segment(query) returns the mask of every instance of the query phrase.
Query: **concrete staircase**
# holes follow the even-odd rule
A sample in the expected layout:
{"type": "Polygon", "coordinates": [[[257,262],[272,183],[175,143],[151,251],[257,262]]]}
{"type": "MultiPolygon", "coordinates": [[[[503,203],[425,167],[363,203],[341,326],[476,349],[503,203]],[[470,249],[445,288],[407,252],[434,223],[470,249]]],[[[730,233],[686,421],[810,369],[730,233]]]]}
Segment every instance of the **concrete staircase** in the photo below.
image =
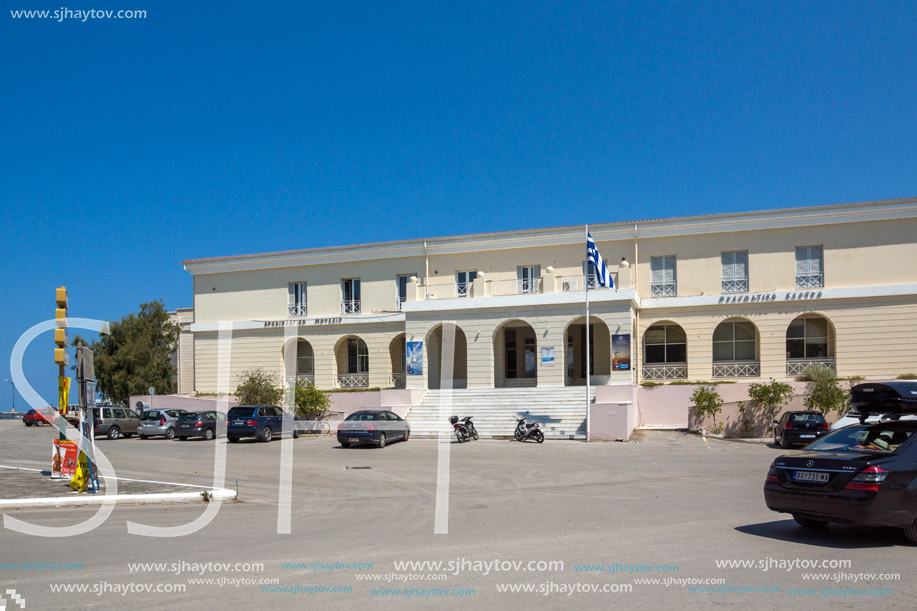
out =
{"type": "MultiPolygon", "coordinates": [[[[431,437],[441,433],[451,435],[452,428],[447,419],[454,414],[459,417],[471,416],[481,437],[512,437],[516,424],[514,419],[529,411],[529,422],[540,422],[547,439],[585,439],[586,429],[586,387],[555,387],[551,388],[523,388],[432,390],[427,391],[421,404],[412,408],[406,417],[411,426],[411,435],[418,437],[431,437]]],[[[594,402],[595,393],[594,386],[589,392],[590,402],[594,402]]]]}

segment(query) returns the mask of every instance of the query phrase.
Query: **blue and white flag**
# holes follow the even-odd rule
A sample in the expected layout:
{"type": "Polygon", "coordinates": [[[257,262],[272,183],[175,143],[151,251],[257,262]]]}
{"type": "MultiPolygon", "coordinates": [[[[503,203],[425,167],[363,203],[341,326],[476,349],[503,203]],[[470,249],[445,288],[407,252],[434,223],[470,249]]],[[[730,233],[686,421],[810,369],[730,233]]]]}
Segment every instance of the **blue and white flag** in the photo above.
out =
{"type": "Polygon", "coordinates": [[[610,273],[601,255],[596,246],[595,242],[587,230],[587,262],[592,265],[596,273],[596,281],[599,286],[610,288],[614,288],[614,283],[610,273]]]}

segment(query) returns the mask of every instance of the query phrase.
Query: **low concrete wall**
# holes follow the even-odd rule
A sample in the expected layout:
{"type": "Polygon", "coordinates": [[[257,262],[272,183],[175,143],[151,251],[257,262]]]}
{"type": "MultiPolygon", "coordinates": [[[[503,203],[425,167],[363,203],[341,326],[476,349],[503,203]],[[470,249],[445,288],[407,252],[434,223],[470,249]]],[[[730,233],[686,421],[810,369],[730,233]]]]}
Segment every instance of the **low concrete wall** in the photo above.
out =
{"type": "Polygon", "coordinates": [[[591,441],[628,441],[638,421],[636,387],[629,385],[614,385],[610,386],[596,386],[595,402],[589,406],[590,414],[590,429],[589,436],[591,441]]]}
{"type": "MultiPolygon", "coordinates": [[[[663,385],[652,387],[637,387],[638,422],[640,427],[683,428],[698,430],[703,428],[713,431],[713,417],[698,418],[693,414],[691,397],[697,385],[663,385]]],[[[751,383],[737,383],[733,384],[718,384],[715,388],[723,400],[722,412],[716,416],[716,422],[724,424],[723,433],[726,437],[762,437],[771,436],[773,429],[772,419],[763,415],[751,405],[749,416],[750,421],[746,425],[739,410],[740,402],[749,402],[748,388],[751,383]]],[[[795,395],[789,403],[778,410],[776,417],[785,411],[806,410],[803,402],[808,390],[809,382],[789,382],[795,395]]],[[[828,414],[827,419],[830,423],[839,418],[840,414],[828,414]]]]}
{"type": "MultiPolygon", "coordinates": [[[[157,409],[183,409],[190,412],[209,410],[218,410],[222,408],[230,408],[239,404],[232,396],[226,406],[220,405],[216,397],[191,397],[176,395],[157,395],[152,398],[152,408],[157,409]]],[[[129,401],[129,408],[138,411],[136,406],[138,401],[144,404],[144,409],[150,409],[151,403],[151,395],[131,395],[129,401]]]]}

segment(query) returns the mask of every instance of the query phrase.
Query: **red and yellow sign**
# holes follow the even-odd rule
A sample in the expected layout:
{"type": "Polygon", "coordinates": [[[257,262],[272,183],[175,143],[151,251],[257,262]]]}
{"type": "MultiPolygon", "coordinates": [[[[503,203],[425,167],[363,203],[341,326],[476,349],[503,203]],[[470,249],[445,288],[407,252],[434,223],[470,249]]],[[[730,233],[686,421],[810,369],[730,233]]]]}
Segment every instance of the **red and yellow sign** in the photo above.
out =
{"type": "Polygon", "coordinates": [[[78,458],[78,447],[74,441],[54,439],[52,447],[52,461],[51,478],[58,479],[66,477],[71,477],[76,474],[78,458]]]}

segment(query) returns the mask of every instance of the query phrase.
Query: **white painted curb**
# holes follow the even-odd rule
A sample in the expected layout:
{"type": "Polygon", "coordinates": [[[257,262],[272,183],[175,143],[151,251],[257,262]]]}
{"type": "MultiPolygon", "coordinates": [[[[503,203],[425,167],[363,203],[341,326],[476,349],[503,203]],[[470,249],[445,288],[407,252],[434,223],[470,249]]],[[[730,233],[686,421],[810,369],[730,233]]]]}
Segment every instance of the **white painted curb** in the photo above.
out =
{"type": "MultiPolygon", "coordinates": [[[[102,505],[108,499],[104,493],[90,494],[83,494],[79,496],[20,499],[0,499],[0,510],[11,509],[86,506],[102,505]]],[[[202,491],[198,492],[135,494],[113,496],[115,505],[130,505],[180,503],[203,503],[202,491]]],[[[223,501],[235,500],[237,496],[236,490],[223,489],[206,490],[214,501],[223,501]]]]}

